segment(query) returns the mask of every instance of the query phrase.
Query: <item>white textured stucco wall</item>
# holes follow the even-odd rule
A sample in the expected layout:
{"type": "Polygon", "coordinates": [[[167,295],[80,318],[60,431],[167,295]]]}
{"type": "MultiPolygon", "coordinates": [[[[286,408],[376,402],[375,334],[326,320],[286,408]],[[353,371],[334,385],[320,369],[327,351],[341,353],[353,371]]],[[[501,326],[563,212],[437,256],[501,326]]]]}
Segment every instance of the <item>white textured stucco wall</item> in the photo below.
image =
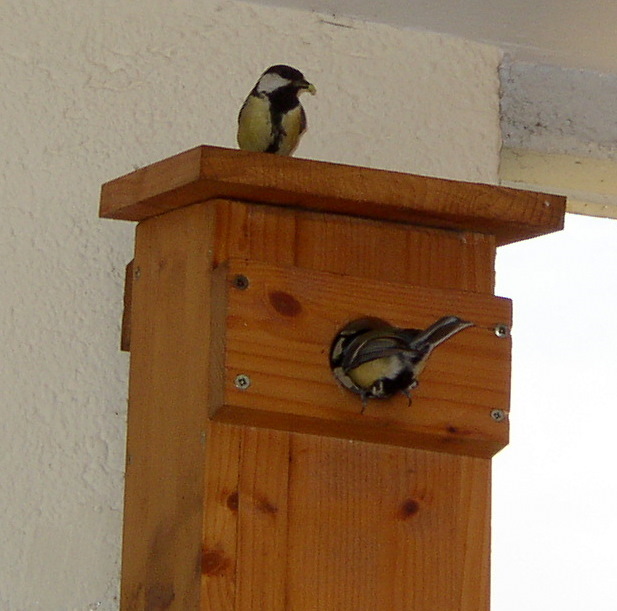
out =
{"type": "Polygon", "coordinates": [[[0,608],[4,611],[117,609],[128,355],[118,352],[123,266],[132,257],[132,225],[97,219],[100,183],[201,143],[234,146],[236,112],[258,74],[272,63],[286,62],[299,67],[318,87],[318,96],[305,100],[311,128],[298,151],[299,156],[478,181],[496,182],[500,142],[497,74],[500,52],[495,48],[446,37],[357,22],[334,23],[329,17],[228,1],[178,0],[5,0],[0,6],[0,139],[1,265],[0,314],[2,357],[0,371],[0,608]]]}

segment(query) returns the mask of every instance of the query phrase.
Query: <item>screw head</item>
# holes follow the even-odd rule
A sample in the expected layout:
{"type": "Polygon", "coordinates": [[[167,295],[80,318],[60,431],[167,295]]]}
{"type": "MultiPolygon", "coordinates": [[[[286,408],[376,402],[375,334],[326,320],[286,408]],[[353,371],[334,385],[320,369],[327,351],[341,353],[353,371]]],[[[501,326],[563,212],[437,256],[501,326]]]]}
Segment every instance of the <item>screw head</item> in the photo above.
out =
{"type": "Polygon", "coordinates": [[[234,382],[235,387],[240,390],[244,390],[248,389],[251,383],[250,377],[245,374],[240,374],[235,377],[234,382]]]}
{"type": "Polygon", "coordinates": [[[502,323],[498,323],[500,324],[495,325],[494,330],[495,335],[499,338],[504,339],[510,337],[511,331],[510,327],[507,325],[502,323]]]}
{"type": "Polygon", "coordinates": [[[491,411],[490,415],[493,420],[497,422],[501,422],[505,420],[506,416],[505,412],[503,410],[499,409],[495,409],[491,411]]]}
{"type": "Polygon", "coordinates": [[[232,283],[233,287],[239,290],[246,290],[249,286],[249,280],[244,274],[238,274],[233,277],[232,283]]]}

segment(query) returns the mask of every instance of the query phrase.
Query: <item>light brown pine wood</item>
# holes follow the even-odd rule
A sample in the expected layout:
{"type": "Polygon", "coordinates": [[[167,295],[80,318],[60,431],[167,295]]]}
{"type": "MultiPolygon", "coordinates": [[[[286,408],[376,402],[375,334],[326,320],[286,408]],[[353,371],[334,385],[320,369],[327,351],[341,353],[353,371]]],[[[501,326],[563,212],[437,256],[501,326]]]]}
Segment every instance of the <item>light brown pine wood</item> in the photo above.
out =
{"type": "Polygon", "coordinates": [[[495,240],[493,236],[468,232],[445,231],[391,222],[383,222],[353,217],[260,205],[252,205],[230,200],[212,200],[206,204],[216,208],[217,212],[214,264],[216,266],[232,257],[283,265],[291,265],[314,270],[437,288],[463,290],[492,294],[494,287],[495,240]]]}
{"type": "MultiPolygon", "coordinates": [[[[471,611],[488,608],[488,534],[490,482],[490,462],[477,459],[306,435],[218,424],[216,447],[222,439],[232,439],[232,452],[213,452],[210,456],[219,456],[215,467],[225,464],[225,486],[211,486],[212,498],[220,499],[214,506],[207,502],[206,536],[225,522],[237,528],[219,539],[217,552],[207,547],[202,609],[252,609],[292,610],[329,609],[339,611],[361,608],[403,610],[453,609],[471,611]],[[229,476],[234,473],[240,494],[227,494],[234,482],[229,476]]],[[[220,481],[211,470],[212,481],[220,481]]]]}
{"type": "Polygon", "coordinates": [[[440,287],[462,286],[491,292],[493,277],[485,275],[495,252],[490,237],[412,228],[392,224],[291,210],[218,201],[184,209],[145,221],[138,228],[135,265],[139,278],[134,281],[132,356],[122,600],[124,609],[255,609],[266,602],[271,611],[366,608],[386,599],[393,609],[486,609],[488,597],[489,461],[349,440],[206,422],[208,365],[207,358],[211,308],[218,309],[209,292],[212,267],[233,255],[257,261],[283,262],[340,272],[340,238],[345,237],[344,254],[355,274],[379,279],[389,263],[398,257],[403,281],[433,281],[440,287]],[[382,241],[383,257],[363,259],[364,245],[382,241]],[[467,261],[467,273],[457,273],[460,259],[467,261]],[[422,266],[409,261],[422,256],[422,266]],[[428,516],[436,529],[427,530],[428,516]],[[201,570],[201,586],[195,570],[201,570]]]}
{"type": "MultiPolygon", "coordinates": [[[[263,436],[262,451],[247,465],[241,464],[240,470],[267,465],[272,493],[262,504],[288,512],[269,524],[287,523],[287,539],[272,535],[284,549],[285,601],[271,611],[327,609],[338,610],[384,608],[419,611],[480,611],[488,609],[490,513],[490,460],[299,433],[275,432],[239,424],[238,428],[254,435],[253,444],[263,436]],[[289,453],[266,451],[274,436],[289,453]],[[280,495],[287,485],[287,503],[280,503],[280,495]]],[[[346,265],[352,274],[377,281],[387,275],[396,261],[400,282],[480,292],[489,297],[493,287],[494,239],[485,235],[434,230],[319,213],[219,200],[207,203],[217,208],[215,267],[233,257],[342,274],[346,265]],[[365,256],[371,249],[380,256],[365,256]]],[[[249,611],[253,598],[280,591],[280,573],[262,572],[259,581],[250,579],[252,594],[236,600],[237,610],[249,611]]],[[[239,512],[238,534],[263,529],[264,516],[253,508],[239,512]]],[[[261,562],[264,541],[251,536],[236,562],[261,562]]],[[[254,492],[243,495],[243,485],[239,483],[239,501],[253,502],[254,492]]],[[[205,464],[207,473],[214,475],[220,461],[205,464]]],[[[236,430],[236,426],[220,424],[219,432],[236,430]]],[[[246,581],[236,582],[236,597],[246,581]]],[[[210,526],[206,516],[205,535],[207,539],[210,526]]],[[[214,310],[221,312],[220,300],[214,310]]],[[[217,609],[206,604],[203,609],[217,609]]]]}
{"type": "Polygon", "coordinates": [[[218,365],[211,369],[210,414],[218,420],[450,452],[489,457],[508,443],[508,419],[497,422],[490,416],[494,409],[509,412],[510,338],[498,338],[494,331],[495,321],[511,325],[511,301],[484,294],[405,285],[283,266],[231,259],[214,272],[216,302],[224,305],[213,318],[213,359],[218,365]],[[398,326],[424,328],[444,314],[453,314],[476,324],[439,347],[433,354],[413,394],[413,405],[401,394],[387,401],[370,401],[362,414],[360,397],[338,386],[328,366],[329,347],[338,330],[351,321],[373,314],[398,326]],[[250,387],[238,390],[234,379],[240,374],[250,376],[250,387]],[[248,280],[248,287],[240,289],[233,285],[237,275],[248,280]],[[218,360],[224,351],[224,363],[218,360]]]}
{"type": "Polygon", "coordinates": [[[205,490],[203,512],[203,544],[201,560],[201,605],[196,608],[232,611],[236,608],[236,581],[238,515],[239,499],[238,490],[242,429],[210,422],[207,426],[207,450],[205,464],[209,466],[204,483],[205,490]]]}
{"type": "MultiPolygon", "coordinates": [[[[212,280],[240,259],[244,265],[294,266],[304,273],[338,274],[371,283],[386,280],[432,290],[476,293],[476,303],[493,303],[495,245],[559,229],[563,220],[563,199],[496,188],[327,164],[201,147],[104,185],[100,210],[105,217],[138,219],[132,295],[131,358],[122,588],[123,610],[287,611],[392,609],[396,611],[487,611],[489,603],[490,521],[490,459],[385,444],[208,420],[210,403],[224,402],[225,345],[228,338],[215,327],[232,301],[226,284],[212,280]]],[[[429,396],[442,383],[437,374],[461,376],[445,363],[467,343],[463,332],[442,357],[436,352],[421,381],[429,396]]],[[[349,293],[349,314],[354,309],[355,289],[342,280],[349,293]]],[[[264,394],[268,412],[274,402],[264,394]]]]}
{"type": "Polygon", "coordinates": [[[289,528],[288,496],[289,492],[290,435],[269,429],[255,429],[243,426],[239,484],[238,562],[237,569],[237,610],[247,611],[258,609],[291,609],[288,600],[288,580],[287,571],[289,547],[295,537],[289,528]]]}
{"type": "Polygon", "coordinates": [[[136,171],[103,185],[100,213],[103,217],[130,220],[141,220],[180,207],[216,198],[223,198],[273,204],[443,228],[484,233],[496,236],[498,245],[562,229],[566,198],[496,186],[464,182],[258,153],[206,146],[201,146],[136,171]]]}
{"type": "Polygon", "coordinates": [[[123,609],[198,609],[202,559],[201,537],[204,501],[203,470],[206,441],[208,364],[206,346],[209,340],[209,285],[202,280],[210,273],[213,229],[213,209],[195,205],[141,223],[137,229],[133,274],[132,325],[123,547],[121,604],[123,609]]]}
{"type": "Polygon", "coordinates": [[[355,442],[345,443],[332,439],[292,435],[289,523],[296,540],[290,542],[289,590],[290,600],[287,609],[328,609],[339,611],[358,609],[477,611],[487,607],[485,573],[477,572],[470,581],[464,567],[477,566],[485,555],[488,487],[486,483],[490,466],[488,461],[355,442]],[[460,527],[470,523],[478,528],[474,539],[460,527]]]}

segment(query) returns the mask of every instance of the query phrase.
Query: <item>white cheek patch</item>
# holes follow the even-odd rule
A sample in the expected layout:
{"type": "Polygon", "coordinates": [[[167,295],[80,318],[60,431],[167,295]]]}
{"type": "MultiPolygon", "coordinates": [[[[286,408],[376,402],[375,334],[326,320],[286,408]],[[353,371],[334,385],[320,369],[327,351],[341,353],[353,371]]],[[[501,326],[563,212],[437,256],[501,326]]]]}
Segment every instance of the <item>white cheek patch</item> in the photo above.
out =
{"type": "Polygon", "coordinates": [[[269,73],[262,76],[259,81],[257,87],[257,93],[270,93],[278,88],[289,84],[291,81],[282,77],[278,74],[274,73],[269,73]]]}

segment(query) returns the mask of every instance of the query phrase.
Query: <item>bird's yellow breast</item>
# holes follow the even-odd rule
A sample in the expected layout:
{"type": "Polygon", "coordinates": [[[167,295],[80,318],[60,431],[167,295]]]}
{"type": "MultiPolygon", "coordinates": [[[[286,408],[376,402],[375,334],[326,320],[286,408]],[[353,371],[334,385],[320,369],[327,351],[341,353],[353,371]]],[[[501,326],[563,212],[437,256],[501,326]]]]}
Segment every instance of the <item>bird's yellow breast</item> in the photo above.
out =
{"type": "MultiPolygon", "coordinates": [[[[272,125],[272,119],[269,100],[265,97],[250,95],[241,108],[238,120],[238,129],[237,138],[239,146],[242,150],[264,152],[273,144],[277,135],[272,125]]],[[[299,105],[282,115],[281,120],[282,132],[276,153],[282,155],[290,155],[297,146],[305,124],[304,111],[299,105]]]]}
{"type": "Polygon", "coordinates": [[[372,360],[362,364],[355,368],[348,371],[347,374],[356,385],[364,389],[369,389],[371,385],[381,378],[395,375],[400,367],[398,361],[395,357],[390,356],[372,360]]]}
{"type": "Polygon", "coordinates": [[[240,111],[238,122],[238,127],[237,140],[240,148],[244,150],[260,152],[266,150],[271,142],[272,138],[272,129],[269,103],[266,98],[250,95],[246,100],[240,111]]]}

